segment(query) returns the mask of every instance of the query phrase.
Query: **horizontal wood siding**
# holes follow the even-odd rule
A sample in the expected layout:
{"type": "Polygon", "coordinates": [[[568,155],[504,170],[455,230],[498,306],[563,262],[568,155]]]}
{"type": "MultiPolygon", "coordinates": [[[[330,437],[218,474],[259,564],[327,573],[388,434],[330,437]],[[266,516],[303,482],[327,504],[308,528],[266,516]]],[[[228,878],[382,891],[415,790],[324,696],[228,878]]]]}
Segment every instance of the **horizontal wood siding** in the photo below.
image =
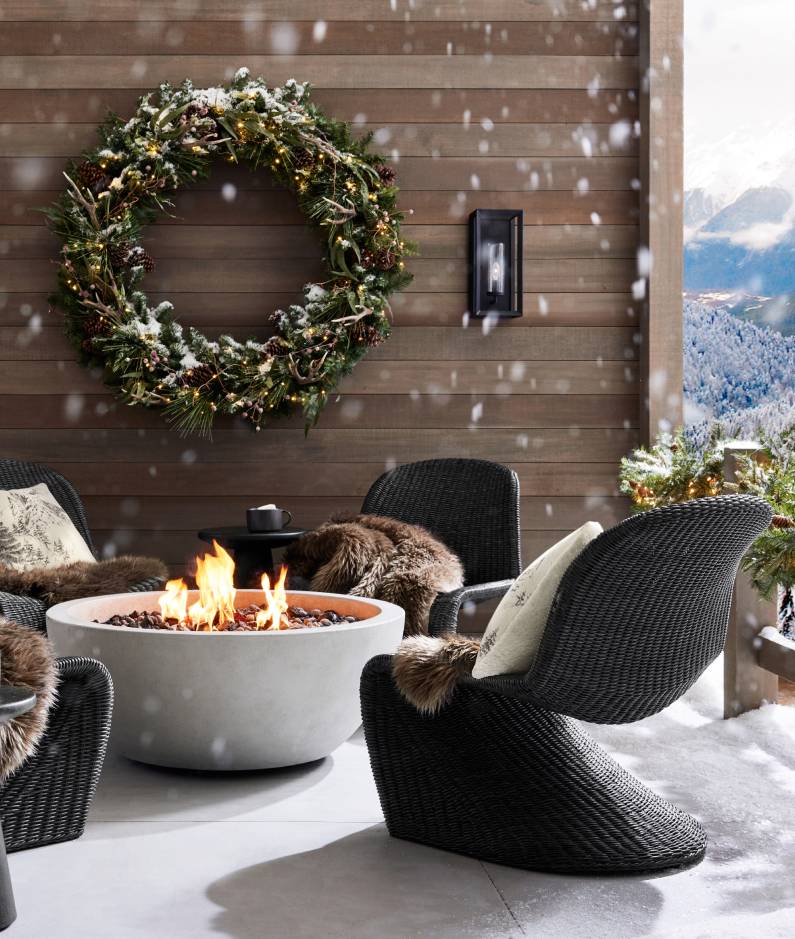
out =
{"type": "MultiPolygon", "coordinates": [[[[297,524],[314,526],[336,510],[356,510],[371,481],[395,463],[438,456],[467,456],[498,460],[515,468],[521,479],[523,548],[527,560],[588,518],[611,526],[627,513],[615,484],[617,462],[638,440],[638,301],[633,299],[639,231],[639,42],[636,4],[597,0],[273,0],[253,5],[231,0],[148,0],[132,7],[127,0],[5,0],[0,15],[0,439],[3,455],[49,463],[72,479],[85,498],[89,518],[103,552],[137,551],[161,555],[176,571],[195,553],[199,526],[241,522],[246,506],[275,498],[292,509],[297,524]],[[95,140],[95,127],[108,109],[129,114],[138,96],[163,81],[221,82],[241,64],[277,83],[291,77],[312,81],[319,104],[374,138],[398,169],[406,236],[419,243],[412,286],[394,300],[394,336],[359,365],[307,438],[297,417],[257,434],[221,421],[211,441],[181,438],[166,428],[157,413],[119,406],[98,376],[79,367],[48,304],[58,246],[36,210],[59,195],[65,162],[95,140]],[[466,317],[466,216],[477,207],[524,209],[524,317],[487,329],[466,317]]],[[[321,271],[318,237],[267,175],[221,164],[210,179],[176,196],[174,210],[145,233],[157,266],[145,283],[152,299],[173,298],[181,320],[208,331],[268,335],[267,313],[289,302],[321,271]]]]}

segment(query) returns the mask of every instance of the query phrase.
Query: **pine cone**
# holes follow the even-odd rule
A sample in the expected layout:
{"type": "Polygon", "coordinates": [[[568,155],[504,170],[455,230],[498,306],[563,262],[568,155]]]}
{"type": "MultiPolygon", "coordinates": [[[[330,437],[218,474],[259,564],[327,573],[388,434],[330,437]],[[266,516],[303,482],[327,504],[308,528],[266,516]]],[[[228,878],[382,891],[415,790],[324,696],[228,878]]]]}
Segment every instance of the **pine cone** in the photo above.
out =
{"type": "Polygon", "coordinates": [[[87,161],[80,164],[77,171],[79,179],[85,184],[89,186],[93,186],[103,181],[107,174],[99,165],[87,161]]]}
{"type": "Polygon", "coordinates": [[[206,384],[214,378],[216,373],[212,366],[206,363],[202,363],[190,369],[186,370],[181,379],[183,385],[187,387],[198,387],[206,384]]]}
{"type": "Polygon", "coordinates": [[[795,520],[787,516],[780,514],[774,514],[772,518],[770,528],[784,529],[795,528],[795,520]]]}
{"type": "Polygon", "coordinates": [[[112,266],[118,268],[125,267],[128,265],[130,253],[133,247],[132,243],[128,241],[124,241],[119,243],[111,245],[108,251],[108,258],[112,266]]]}
{"type": "Polygon", "coordinates": [[[314,154],[308,150],[302,150],[294,157],[294,164],[296,169],[304,170],[312,168],[315,162],[314,154]]]}
{"type": "Polygon", "coordinates": [[[279,339],[275,338],[270,338],[265,344],[263,350],[263,356],[267,358],[277,355],[281,350],[281,343],[279,339]]]}
{"type": "Polygon", "coordinates": [[[209,112],[208,107],[200,106],[194,103],[194,104],[189,105],[183,113],[181,120],[184,119],[184,122],[189,122],[194,118],[203,118],[207,116],[209,112]]]}
{"type": "Polygon", "coordinates": [[[395,267],[398,261],[397,255],[389,249],[383,249],[376,251],[365,251],[362,255],[362,263],[365,268],[375,268],[382,271],[390,270],[395,267]]]}
{"type": "Polygon", "coordinates": [[[362,325],[356,332],[356,340],[362,344],[372,347],[379,345],[383,341],[383,337],[380,332],[376,327],[369,325],[362,325]]]}
{"type": "Polygon", "coordinates": [[[386,271],[393,269],[398,264],[398,257],[394,252],[388,249],[384,249],[376,254],[375,259],[375,265],[379,270],[386,271]]]}
{"type": "Polygon", "coordinates": [[[109,325],[106,319],[102,316],[98,314],[83,321],[82,326],[83,334],[89,339],[98,336],[107,334],[109,330],[109,325]]]}
{"type": "Polygon", "coordinates": [[[127,266],[131,267],[142,266],[145,272],[149,273],[153,271],[155,267],[154,259],[140,246],[133,246],[128,253],[128,257],[127,266]]]}
{"type": "Polygon", "coordinates": [[[391,186],[394,184],[396,177],[396,171],[391,167],[384,164],[378,164],[375,168],[383,185],[387,186],[391,186]]]}

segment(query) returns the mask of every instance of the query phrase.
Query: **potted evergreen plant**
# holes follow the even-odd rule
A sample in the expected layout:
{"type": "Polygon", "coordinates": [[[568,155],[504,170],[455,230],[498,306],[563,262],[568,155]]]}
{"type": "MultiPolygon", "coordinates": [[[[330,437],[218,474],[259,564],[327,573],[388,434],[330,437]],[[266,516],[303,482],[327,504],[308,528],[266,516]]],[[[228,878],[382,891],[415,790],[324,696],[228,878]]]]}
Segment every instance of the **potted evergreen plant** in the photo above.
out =
{"type": "Polygon", "coordinates": [[[770,528],[757,538],[743,560],[743,569],[748,573],[753,586],[764,599],[773,599],[778,591],[779,627],[784,634],[795,639],[795,611],[793,600],[795,585],[795,428],[774,438],[763,439],[754,451],[738,456],[737,481],[728,482],[724,470],[724,450],[726,443],[717,424],[707,445],[702,449],[694,445],[683,431],[660,435],[653,446],[640,448],[621,460],[620,491],[630,497],[635,512],[693,499],[732,493],[749,493],[765,499],[773,509],[774,517],[770,528]]]}

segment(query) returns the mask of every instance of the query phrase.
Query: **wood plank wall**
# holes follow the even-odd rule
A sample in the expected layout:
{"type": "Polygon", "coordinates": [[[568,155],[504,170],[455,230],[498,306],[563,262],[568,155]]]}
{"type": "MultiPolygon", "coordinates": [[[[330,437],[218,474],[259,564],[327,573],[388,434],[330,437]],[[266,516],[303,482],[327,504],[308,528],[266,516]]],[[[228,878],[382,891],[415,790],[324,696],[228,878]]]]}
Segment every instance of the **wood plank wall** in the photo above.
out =
{"type": "MultiPolygon", "coordinates": [[[[5,456],[48,462],[66,474],[82,493],[102,550],[156,553],[178,567],[196,550],[195,529],[210,523],[237,523],[248,505],[274,499],[292,509],[297,523],[312,526],[337,509],[356,509],[371,480],[393,463],[436,456],[469,456],[504,461],[521,475],[525,559],[590,517],[610,525],[627,513],[614,485],[618,458],[638,441],[637,314],[632,295],[638,240],[638,57],[637,11],[633,3],[585,0],[266,0],[255,5],[236,0],[4,0],[0,19],[0,451],[5,456]],[[421,245],[411,288],[394,301],[394,337],[360,365],[306,440],[298,420],[258,433],[221,423],[212,442],[182,439],[165,428],[157,414],[117,406],[96,377],[78,367],[45,298],[53,283],[55,244],[35,209],[57,196],[64,161],[94,140],[95,126],[108,108],[128,114],[140,92],[190,75],[199,85],[226,79],[242,64],[276,84],[293,76],[314,83],[317,98],[331,113],[371,130],[397,166],[409,236],[421,245]],[[484,333],[479,323],[466,324],[466,217],[476,206],[525,209],[525,316],[484,333]]],[[[153,297],[172,297],[183,322],[241,334],[261,329],[267,314],[318,272],[317,247],[288,194],[273,190],[268,179],[221,165],[208,183],[178,196],[176,216],[152,227],[147,238],[159,265],[145,285],[153,297]]]]}

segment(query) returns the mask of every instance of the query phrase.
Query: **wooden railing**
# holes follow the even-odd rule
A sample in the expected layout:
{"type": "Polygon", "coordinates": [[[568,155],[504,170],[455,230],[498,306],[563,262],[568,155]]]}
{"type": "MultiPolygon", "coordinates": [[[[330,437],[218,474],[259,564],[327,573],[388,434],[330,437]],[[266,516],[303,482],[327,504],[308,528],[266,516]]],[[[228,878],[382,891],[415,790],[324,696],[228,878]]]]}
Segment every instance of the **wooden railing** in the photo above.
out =
{"type": "MultiPolygon", "coordinates": [[[[777,627],[777,605],[775,600],[764,601],[752,587],[748,575],[740,571],[737,577],[724,655],[724,717],[729,718],[777,701],[779,676],[795,681],[795,644],[782,637],[777,627]]],[[[754,443],[736,442],[727,445],[724,451],[724,472],[727,481],[735,481],[737,472],[737,457],[758,450],[754,443]]]]}

